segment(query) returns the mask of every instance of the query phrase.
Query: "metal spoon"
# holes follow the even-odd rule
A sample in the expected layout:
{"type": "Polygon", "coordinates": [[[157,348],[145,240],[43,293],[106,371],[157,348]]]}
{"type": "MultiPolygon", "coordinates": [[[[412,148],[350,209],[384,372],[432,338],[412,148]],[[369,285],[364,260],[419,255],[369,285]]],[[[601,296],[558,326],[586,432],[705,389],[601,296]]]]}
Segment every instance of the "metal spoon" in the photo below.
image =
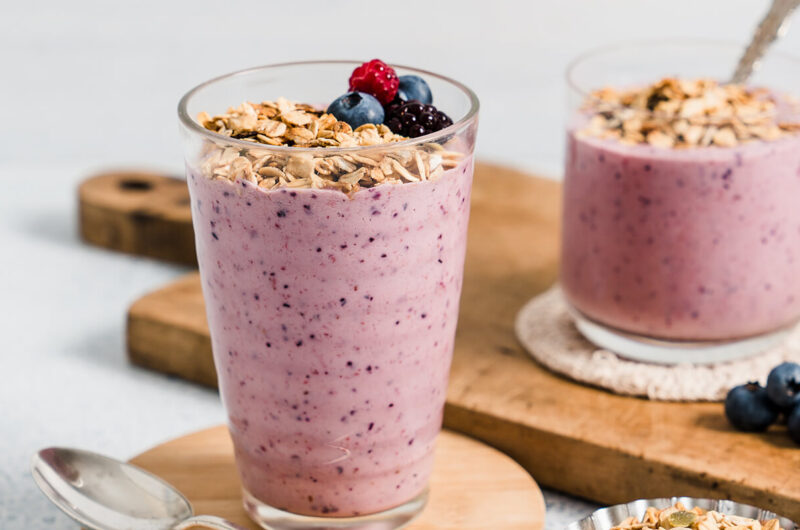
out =
{"type": "Polygon", "coordinates": [[[219,530],[243,530],[238,526],[216,516],[194,516],[190,503],[181,493],[159,478],[137,467],[88,451],[53,447],[41,450],[32,457],[31,467],[34,480],[47,497],[68,515],[86,527],[97,530],[181,530],[199,526],[219,530]]]}
{"type": "Polygon", "coordinates": [[[800,0],[774,0],[767,14],[757,28],[750,43],[740,59],[730,83],[744,83],[754,71],[759,68],[760,61],[767,51],[770,45],[779,37],[783,36],[787,30],[789,16],[800,4],[800,0]]]}

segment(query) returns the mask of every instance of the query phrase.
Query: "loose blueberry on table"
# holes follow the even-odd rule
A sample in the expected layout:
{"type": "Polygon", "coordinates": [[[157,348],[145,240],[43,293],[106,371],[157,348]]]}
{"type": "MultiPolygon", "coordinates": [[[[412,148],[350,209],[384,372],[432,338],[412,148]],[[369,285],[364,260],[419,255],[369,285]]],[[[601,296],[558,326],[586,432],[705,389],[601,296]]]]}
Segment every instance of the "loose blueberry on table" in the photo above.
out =
{"type": "Polygon", "coordinates": [[[778,419],[778,410],[769,399],[765,389],[754,382],[732,388],[725,401],[725,412],[733,426],[742,431],[751,432],[764,431],[778,419]]]}
{"type": "Polygon", "coordinates": [[[792,412],[788,416],[787,426],[788,432],[791,438],[798,444],[800,444],[800,406],[796,406],[792,412]]]}
{"type": "Polygon", "coordinates": [[[764,431],[779,420],[782,415],[786,420],[788,434],[796,443],[800,444],[800,363],[786,362],[774,368],[768,376],[766,389],[756,382],[738,386],[730,390],[725,401],[725,413],[729,421],[736,429],[747,432],[764,431]]]}
{"type": "Polygon", "coordinates": [[[779,365],[772,370],[768,377],[766,390],[771,400],[778,406],[782,408],[792,408],[800,403],[800,364],[788,362],[779,365]]]}

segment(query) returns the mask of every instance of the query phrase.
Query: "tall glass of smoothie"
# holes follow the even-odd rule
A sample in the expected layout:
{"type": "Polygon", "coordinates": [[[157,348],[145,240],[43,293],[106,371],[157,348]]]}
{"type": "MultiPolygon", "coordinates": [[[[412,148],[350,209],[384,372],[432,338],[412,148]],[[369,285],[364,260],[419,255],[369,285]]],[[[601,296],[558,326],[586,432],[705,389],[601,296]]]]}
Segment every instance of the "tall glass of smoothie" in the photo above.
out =
{"type": "Polygon", "coordinates": [[[361,94],[330,104],[348,91],[348,81],[358,62],[307,62],[262,67],[223,76],[196,87],[182,99],[179,107],[199,266],[221,396],[227,412],[247,513],[262,526],[276,529],[323,528],[390,529],[407,523],[424,508],[436,436],[440,430],[462,286],[478,107],[474,93],[460,83],[431,73],[395,66],[395,73],[373,64],[362,78],[382,75],[374,96],[361,94]],[[407,82],[394,97],[397,77],[407,82]]]}
{"type": "Polygon", "coordinates": [[[665,363],[722,361],[759,352],[778,341],[800,317],[800,188],[800,110],[792,94],[800,94],[800,60],[775,53],[766,60],[761,70],[744,86],[725,84],[741,49],[737,46],[696,43],[674,44],[657,43],[610,48],[584,56],[569,67],[568,80],[572,110],[567,133],[561,284],[580,331],[596,345],[636,359],[665,363]]]}

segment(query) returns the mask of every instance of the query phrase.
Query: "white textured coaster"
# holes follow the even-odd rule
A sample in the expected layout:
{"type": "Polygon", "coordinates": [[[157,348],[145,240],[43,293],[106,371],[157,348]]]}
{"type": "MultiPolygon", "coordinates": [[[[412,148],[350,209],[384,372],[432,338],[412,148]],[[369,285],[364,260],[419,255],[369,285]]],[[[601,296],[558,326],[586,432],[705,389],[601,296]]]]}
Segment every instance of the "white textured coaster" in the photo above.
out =
{"type": "Polygon", "coordinates": [[[763,385],[770,370],[782,361],[791,360],[800,363],[800,326],[796,327],[781,344],[755,356],[723,363],[704,365],[687,364],[669,365],[648,364],[619,357],[610,351],[599,349],[581,336],[574,325],[560,287],[556,285],[527,303],[518,313],[515,326],[518,338],[533,358],[551,370],[583,383],[600,387],[619,394],[644,397],[654,400],[671,401],[721,401],[731,387],[758,379],[763,385]]]}

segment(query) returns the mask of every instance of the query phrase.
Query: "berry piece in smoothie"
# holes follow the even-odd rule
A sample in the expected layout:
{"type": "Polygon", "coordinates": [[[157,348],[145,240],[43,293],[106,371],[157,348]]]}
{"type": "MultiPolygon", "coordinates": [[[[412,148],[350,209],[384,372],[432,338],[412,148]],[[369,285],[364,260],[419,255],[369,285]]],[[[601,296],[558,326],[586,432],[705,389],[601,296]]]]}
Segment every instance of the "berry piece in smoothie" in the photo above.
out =
{"type": "Polygon", "coordinates": [[[355,91],[367,93],[373,96],[380,101],[383,105],[390,103],[395,97],[398,91],[399,81],[394,69],[377,59],[374,59],[363,64],[354,70],[349,80],[349,87],[351,91],[355,91]]]}
{"type": "Polygon", "coordinates": [[[427,105],[432,104],[433,100],[431,89],[425,80],[419,76],[413,75],[405,75],[399,77],[399,85],[396,97],[405,102],[415,100],[427,105]]]}
{"type": "Polygon", "coordinates": [[[385,118],[385,123],[393,132],[414,138],[438,131],[452,125],[452,120],[445,114],[432,105],[427,105],[415,100],[406,103],[390,106],[387,110],[387,114],[385,118]]]}
{"type": "Polygon", "coordinates": [[[378,124],[384,122],[384,109],[378,100],[371,95],[363,92],[350,92],[334,100],[328,107],[327,112],[335,117],[339,120],[347,123],[354,129],[369,123],[378,124]]]}
{"type": "Polygon", "coordinates": [[[766,391],[771,401],[777,406],[784,409],[794,407],[800,404],[800,364],[790,362],[786,362],[779,365],[772,370],[768,377],[766,391]]]}
{"type": "Polygon", "coordinates": [[[764,431],[778,419],[778,410],[770,400],[765,389],[757,383],[749,383],[733,388],[728,394],[725,401],[725,412],[728,419],[735,428],[742,431],[751,432],[764,431]]]}

